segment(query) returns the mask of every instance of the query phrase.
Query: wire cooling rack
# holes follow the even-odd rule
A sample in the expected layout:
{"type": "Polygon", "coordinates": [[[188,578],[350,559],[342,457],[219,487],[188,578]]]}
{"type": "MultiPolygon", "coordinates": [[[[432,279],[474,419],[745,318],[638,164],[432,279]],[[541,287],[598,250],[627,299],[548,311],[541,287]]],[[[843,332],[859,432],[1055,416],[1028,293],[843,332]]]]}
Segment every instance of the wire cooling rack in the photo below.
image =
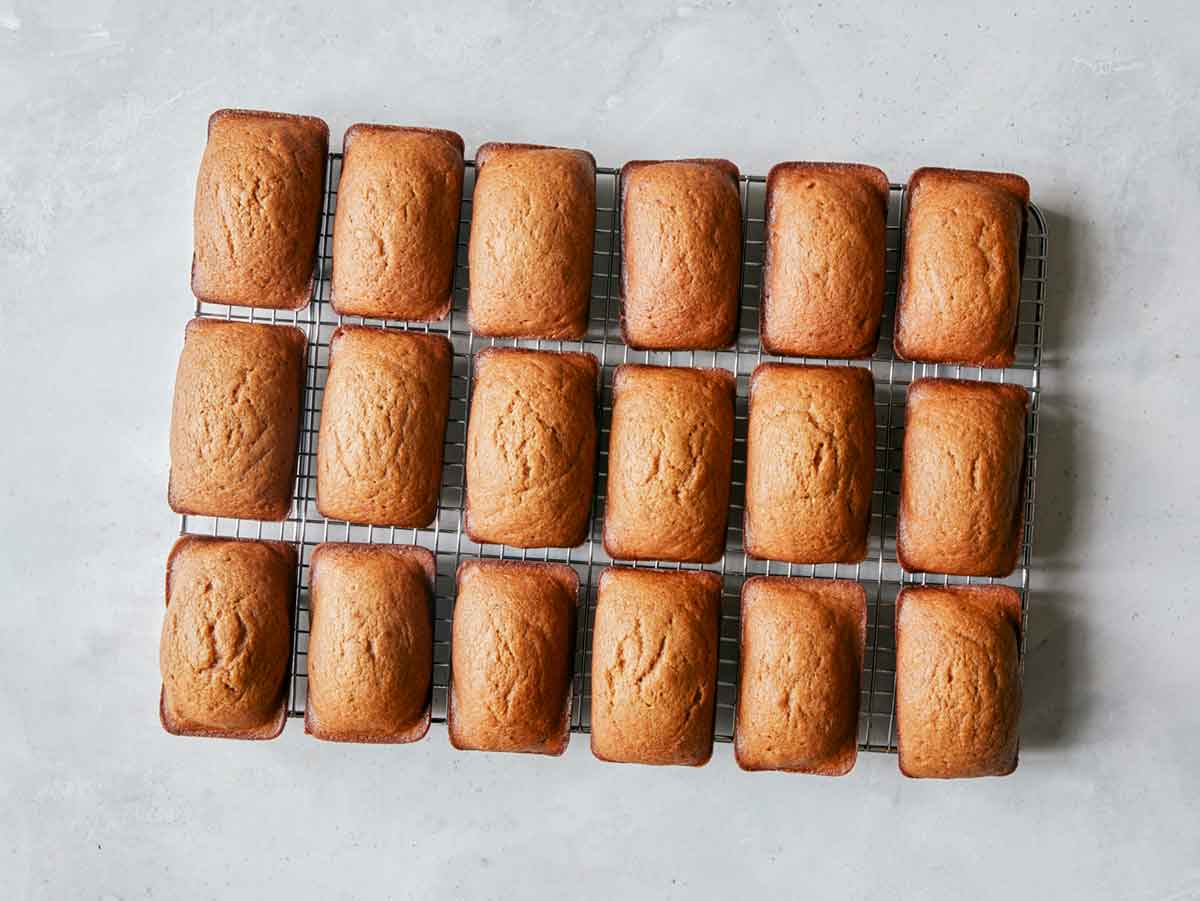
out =
{"type": "MultiPolygon", "coordinates": [[[[601,543],[613,370],[623,362],[725,368],[736,374],[737,388],[733,478],[725,555],[718,564],[627,563],[644,568],[714,570],[724,577],[715,738],[732,740],[737,685],[740,590],[746,578],[762,574],[854,579],[866,587],[869,607],[859,721],[859,748],[894,753],[894,618],[896,594],[904,584],[956,584],[1001,582],[1017,589],[1027,615],[1037,475],[1039,400],[1048,240],[1044,216],[1032,203],[1027,227],[1016,363],[1006,370],[901,362],[892,351],[892,332],[905,187],[892,184],[888,211],[886,302],[878,350],[870,361],[783,358],[764,353],[759,342],[759,301],[764,240],[765,177],[740,177],[744,246],[739,330],[735,348],[722,351],[649,352],[632,350],[621,342],[619,171],[597,170],[597,213],[589,328],[584,341],[480,339],[467,326],[467,249],[475,168],[468,161],[460,222],[452,313],[441,323],[407,323],[338,316],[329,305],[332,235],[342,155],[330,154],[319,248],[319,268],[311,305],[296,313],[197,303],[196,316],[297,325],[308,335],[308,360],[297,477],[291,514],[282,524],[183,515],[181,532],[290,541],[299,549],[289,715],[303,716],[307,685],[309,567],[314,548],[323,541],[416,544],[436,552],[433,720],[444,723],[449,682],[451,623],[456,571],[460,560],[477,557],[570,563],[579,573],[582,586],[573,676],[572,731],[587,733],[590,727],[592,621],[600,572],[611,562],[601,543]],[[602,363],[600,456],[589,539],[578,548],[525,550],[473,543],[463,531],[466,428],[474,353],[488,344],[592,352],[602,363]],[[869,558],[861,564],[798,565],[750,559],[742,547],[749,376],[760,362],[869,366],[875,379],[876,458],[869,558]],[[316,451],[331,334],[341,321],[448,335],[455,350],[439,512],[430,529],[406,529],[354,525],[321,517],[316,507],[316,451]],[[924,375],[1019,383],[1030,389],[1023,544],[1017,569],[1010,578],[998,580],[903,572],[895,557],[895,541],[905,395],[908,383],[924,375]]],[[[1022,654],[1027,618],[1022,616],[1022,654]]]]}

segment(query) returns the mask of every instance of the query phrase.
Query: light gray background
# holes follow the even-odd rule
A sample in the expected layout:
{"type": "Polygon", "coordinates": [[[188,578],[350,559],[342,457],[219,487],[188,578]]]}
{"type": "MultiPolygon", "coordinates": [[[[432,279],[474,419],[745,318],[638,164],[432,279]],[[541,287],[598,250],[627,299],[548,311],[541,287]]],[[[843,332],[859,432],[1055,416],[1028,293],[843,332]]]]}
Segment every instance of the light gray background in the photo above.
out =
{"type": "Polygon", "coordinates": [[[1199,621],[1194,585],[1198,532],[1196,261],[1200,218],[1200,14],[1193,2],[1007,4],[825,4],[786,13],[764,4],[630,4],[601,13],[587,6],[485,3],[478,9],[379,2],[350,12],[301,2],[270,12],[247,0],[193,12],[167,4],[0,2],[0,593],[0,897],[243,895],[690,896],[1200,898],[1199,621]],[[739,773],[727,745],[701,771],[601,766],[578,738],[563,759],[456,754],[439,726],[418,746],[373,748],[318,744],[293,721],[278,742],[255,744],[170,739],[156,722],[163,565],[179,524],[165,504],[168,418],[174,367],[192,302],[188,288],[193,184],[209,111],[226,104],[323,115],[336,137],[355,120],[446,126],[462,132],[470,149],[491,138],[589,147],[604,165],[634,157],[722,155],[759,174],[780,159],[859,160],[879,164],[897,181],[922,163],[1009,169],[1027,174],[1052,232],[1038,532],[1021,767],[1011,779],[948,783],[904,781],[892,756],[865,755],[846,779],[739,773]]]}

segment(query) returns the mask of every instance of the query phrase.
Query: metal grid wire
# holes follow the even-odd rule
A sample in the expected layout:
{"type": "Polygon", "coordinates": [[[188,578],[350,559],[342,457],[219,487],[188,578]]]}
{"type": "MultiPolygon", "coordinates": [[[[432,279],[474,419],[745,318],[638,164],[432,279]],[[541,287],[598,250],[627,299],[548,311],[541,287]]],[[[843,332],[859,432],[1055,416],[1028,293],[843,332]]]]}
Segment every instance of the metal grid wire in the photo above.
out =
{"type": "Polygon", "coordinates": [[[468,161],[460,222],[452,313],[440,323],[407,323],[338,316],[330,304],[332,234],[342,155],[331,153],[312,304],[297,313],[197,303],[197,316],[298,325],[310,339],[298,471],[291,514],[282,524],[183,515],[181,532],[290,541],[299,549],[289,714],[302,717],[306,703],[309,569],[313,549],[323,541],[417,544],[436,552],[433,721],[444,722],[449,682],[451,622],[456,570],[461,560],[475,557],[570,563],[579,574],[582,585],[574,665],[571,729],[589,732],[592,622],[600,573],[611,562],[601,545],[614,367],[624,362],[726,368],[735,374],[737,387],[733,473],[726,553],[717,565],[651,562],[623,564],[656,569],[709,569],[724,577],[715,737],[719,742],[732,740],[737,686],[740,590],[747,577],[761,574],[854,579],[866,587],[869,608],[859,721],[859,748],[870,751],[895,752],[893,707],[895,648],[893,627],[896,595],[903,584],[961,584],[999,581],[1017,588],[1027,613],[1037,473],[1039,378],[1043,339],[1047,244],[1046,222],[1036,206],[1030,205],[1015,365],[1005,370],[901,362],[892,353],[892,332],[905,187],[892,184],[888,215],[886,301],[878,350],[870,361],[783,358],[764,353],[759,344],[759,302],[764,242],[765,178],[756,175],[740,177],[744,248],[739,330],[735,347],[724,351],[647,352],[631,350],[620,341],[620,172],[609,168],[597,170],[597,212],[589,329],[584,341],[480,339],[467,327],[467,248],[475,167],[468,161]],[[588,540],[578,548],[525,550],[472,542],[463,531],[466,429],[474,353],[489,344],[591,352],[602,364],[598,476],[588,540]],[[795,565],[749,558],[742,549],[749,376],[760,362],[869,366],[875,378],[876,458],[869,558],[861,564],[795,565]],[[455,349],[439,513],[430,529],[407,529],[354,525],[321,517],[316,508],[316,450],[331,334],[341,322],[446,334],[455,349]],[[1015,574],[1000,580],[902,572],[894,551],[906,387],[924,375],[1020,383],[1032,391],[1028,422],[1023,546],[1015,574]]]}

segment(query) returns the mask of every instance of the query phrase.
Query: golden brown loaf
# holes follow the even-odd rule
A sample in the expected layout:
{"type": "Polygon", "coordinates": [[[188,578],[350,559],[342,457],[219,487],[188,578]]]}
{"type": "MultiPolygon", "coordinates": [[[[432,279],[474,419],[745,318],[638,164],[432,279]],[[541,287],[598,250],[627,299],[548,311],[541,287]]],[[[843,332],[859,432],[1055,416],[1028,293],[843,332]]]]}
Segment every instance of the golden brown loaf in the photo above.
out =
{"type": "Polygon", "coordinates": [[[1021,694],[1019,669],[1020,597],[1012,588],[996,585],[979,586],[909,587],[901,590],[896,607],[896,691],[895,704],[900,770],[909,777],[948,778],[1008,775],[1017,767],[1021,694]]]}
{"type": "Polygon", "coordinates": [[[177,371],[170,437],[171,468],[168,495],[171,508],[178,513],[282,521],[289,512],[295,475],[304,374],[305,336],[298,328],[194,318],[188,325],[177,371]]]}
{"type": "Polygon", "coordinates": [[[1029,184],[1019,175],[926,168],[915,171],[908,184],[903,263],[896,314],[894,348],[901,359],[938,363],[957,363],[999,368],[1013,364],[1021,284],[1022,240],[1029,198],[1029,184]]]}
{"type": "Polygon", "coordinates": [[[451,371],[451,346],[444,336],[341,325],[331,337],[329,371],[323,398],[317,458],[317,505],[322,516],[358,523],[425,528],[435,517],[440,488],[451,371]]]}
{"type": "Polygon", "coordinates": [[[1028,392],[1022,386],[960,380],[920,379],[908,388],[897,532],[897,557],[905,570],[979,576],[1006,577],[1015,568],[1020,550],[1023,520],[1022,491],[1028,392]]]}
{"type": "Polygon", "coordinates": [[[282,542],[241,540],[185,535],[177,541],[168,558],[166,581],[166,612],[160,644],[160,668],[163,681],[159,715],[164,728],[171,734],[267,740],[280,735],[286,716],[287,677],[291,647],[291,615],[297,558],[294,546],[282,542]]]}
{"type": "Polygon", "coordinates": [[[734,423],[734,378],[725,369],[708,370],[658,367],[626,364],[618,367],[613,380],[613,401],[603,546],[614,559],[653,559],[714,563],[723,555],[730,487],[734,423]]]}
{"type": "Polygon", "coordinates": [[[310,299],[322,209],[328,146],[328,126],[320,118],[254,111],[222,109],[209,118],[208,140],[200,167],[195,196],[192,289],[199,300],[243,306],[294,310],[304,307],[310,299]]]}
{"type": "Polygon", "coordinates": [[[569,565],[469,560],[459,566],[453,618],[451,681],[447,719],[450,741],[457,749],[520,752],[559,755],[565,751],[569,738],[570,695],[578,576],[569,565]]]}
{"type": "Polygon", "coordinates": [[[772,354],[836,358],[866,358],[875,352],[883,307],[886,254],[885,239],[889,181],[879,168],[855,164],[789,162],[775,165],[769,173],[766,190],[766,239],[763,281],[761,335],[763,348],[772,354]]]}
{"type": "Polygon", "coordinates": [[[780,770],[837,776],[849,772],[856,763],[860,676],[865,645],[867,611],[865,590],[854,581],[766,577],[753,577],[746,582],[742,591],[739,695],[735,733],[735,754],[740,767],[747,770],[780,770]]]}
{"type": "Polygon", "coordinates": [[[469,318],[471,330],[480,335],[579,340],[586,334],[591,286],[596,204],[595,161],[586,151],[517,144],[491,143],[481,146],[476,155],[476,175],[469,246],[469,318]]]}
{"type": "Polygon", "coordinates": [[[308,689],[304,730],[322,740],[381,743],[407,743],[425,736],[430,722],[432,665],[431,593],[436,570],[433,554],[422,547],[325,543],[318,546],[312,556],[308,657],[308,689]]]}
{"type": "Polygon", "coordinates": [[[525,547],[573,547],[583,542],[587,534],[595,469],[597,434],[595,406],[599,367],[593,355],[582,353],[557,353],[508,348],[488,348],[477,354],[466,447],[466,530],[473,541],[525,547]]]}
{"type": "Polygon", "coordinates": [[[445,318],[451,305],[464,170],[462,137],[454,132],[434,129],[358,124],[346,131],[333,238],[332,306],[340,314],[399,320],[435,320],[445,318]]]}
{"type": "Polygon", "coordinates": [[[856,367],[815,367],[784,364],[761,364],[751,379],[747,455],[745,547],[752,556],[796,563],[857,563],[866,558],[875,461],[875,424],[873,380],[869,369],[856,367]]]}
{"type": "Polygon", "coordinates": [[[605,761],[650,764],[702,765],[710,759],[713,745],[721,586],[719,575],[700,571],[671,572],[609,568],[601,576],[595,610],[592,666],[591,746],[594,756],[605,761]]]}
{"type": "Polygon", "coordinates": [[[740,282],[741,244],[741,211],[737,167],[727,160],[631,161],[621,170],[622,216],[622,328],[626,344],[639,349],[711,349],[731,346],[736,336],[740,282]]]}

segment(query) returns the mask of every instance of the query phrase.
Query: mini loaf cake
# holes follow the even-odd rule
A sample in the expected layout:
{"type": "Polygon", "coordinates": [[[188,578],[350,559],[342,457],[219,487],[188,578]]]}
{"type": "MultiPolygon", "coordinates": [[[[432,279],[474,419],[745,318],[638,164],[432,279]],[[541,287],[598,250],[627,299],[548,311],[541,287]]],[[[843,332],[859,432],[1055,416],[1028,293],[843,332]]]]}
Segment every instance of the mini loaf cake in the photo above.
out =
{"type": "Polygon", "coordinates": [[[305,731],[319,739],[344,742],[403,743],[419,740],[428,730],[431,714],[432,649],[431,601],[435,571],[434,555],[423,547],[325,543],[314,550],[311,564],[310,631],[307,655],[308,679],[305,731]]]}
{"type": "Polygon", "coordinates": [[[1017,767],[1021,697],[1019,662],[1021,608],[1019,595],[1011,588],[998,585],[906,588],[901,591],[896,605],[896,685],[895,708],[900,770],[908,777],[953,778],[1008,775],[1017,767]]]}
{"type": "Polygon", "coordinates": [[[434,519],[440,490],[444,440],[448,411],[452,353],[449,341],[442,336],[341,325],[333,334],[330,344],[328,376],[323,399],[317,457],[317,507],[323,516],[352,522],[405,527],[425,527],[434,519]]]}
{"type": "Polygon", "coordinates": [[[621,169],[622,217],[622,329],[626,344],[637,349],[715,349],[732,345],[736,337],[740,283],[742,229],[737,167],[727,160],[633,161],[621,169]]]}
{"type": "Polygon", "coordinates": [[[202,301],[242,306],[294,310],[304,307],[310,299],[322,209],[328,149],[328,126],[319,118],[257,111],[222,109],[209,118],[207,143],[197,179],[194,214],[193,294],[202,301]]]}
{"type": "Polygon", "coordinates": [[[790,162],[775,165],[768,175],[766,191],[766,235],[762,298],[761,336],[763,348],[772,354],[835,358],[863,358],[875,352],[884,301],[886,253],[886,227],[889,181],[879,168],[854,164],[790,162]]]}
{"type": "Polygon", "coordinates": [[[297,559],[294,546],[282,542],[254,541],[185,535],[177,541],[168,558],[166,578],[166,612],[160,644],[161,695],[160,719],[165,731],[177,735],[270,740],[281,733],[286,717],[287,678],[291,648],[291,617],[297,559]]]}
{"type": "Polygon", "coordinates": [[[595,470],[597,431],[595,407],[599,368],[595,357],[584,353],[557,353],[508,348],[486,348],[476,356],[467,439],[465,528],[472,541],[524,547],[575,547],[587,537],[595,470]]]}
{"type": "Polygon", "coordinates": [[[502,561],[465,560],[459,567],[453,618],[451,682],[447,718],[450,741],[457,749],[520,752],[559,755],[565,751],[569,738],[572,666],[578,575],[569,565],[502,561]]]}
{"type": "Polygon", "coordinates": [[[363,124],[356,124],[346,131],[333,238],[332,305],[339,314],[398,320],[438,320],[450,311],[464,174],[463,139],[455,132],[432,129],[363,124]]]}
{"type": "Polygon", "coordinates": [[[171,467],[168,495],[171,508],[177,513],[269,520],[285,520],[290,508],[295,475],[304,374],[305,336],[298,328],[194,318],[188,325],[177,371],[170,436],[171,467]]]}
{"type": "Polygon", "coordinates": [[[734,425],[734,378],[728,371],[628,365],[618,366],[613,381],[613,400],[603,544],[611,558],[632,560],[649,559],[714,563],[722,557],[729,501],[734,425]]]}
{"type": "Polygon", "coordinates": [[[907,188],[904,255],[896,314],[894,349],[901,359],[935,363],[953,363],[1002,368],[1014,362],[1023,255],[1022,243],[1029,198],[1029,184],[1014,174],[923,168],[913,174],[907,188]]]}
{"type": "Polygon", "coordinates": [[[815,367],[765,363],[756,368],[751,381],[747,449],[745,548],[752,556],[796,563],[861,563],[867,553],[875,459],[875,424],[873,380],[869,369],[854,367],[815,367]]]}
{"type": "Polygon", "coordinates": [[[700,766],[710,759],[713,746],[720,610],[721,578],[714,573],[698,571],[655,571],[610,567],[601,576],[595,610],[592,662],[591,749],[598,759],[614,762],[700,766]]]}
{"type": "Polygon", "coordinates": [[[1022,495],[1028,391],[1019,385],[921,378],[908,388],[896,544],[899,563],[909,572],[925,571],[959,575],[1004,577],[1014,570],[1020,553],[1023,519],[1022,495]]]}
{"type": "Polygon", "coordinates": [[[860,680],[865,644],[867,611],[865,590],[853,581],[765,577],[754,577],[746,581],[742,592],[739,696],[735,732],[735,753],[740,768],[747,770],[780,770],[837,776],[849,772],[856,763],[860,680]]]}
{"type": "Polygon", "coordinates": [[[488,143],[479,148],[476,157],[476,176],[469,246],[469,323],[477,335],[579,340],[586,334],[591,285],[596,207],[595,160],[585,151],[520,144],[488,143]]]}

